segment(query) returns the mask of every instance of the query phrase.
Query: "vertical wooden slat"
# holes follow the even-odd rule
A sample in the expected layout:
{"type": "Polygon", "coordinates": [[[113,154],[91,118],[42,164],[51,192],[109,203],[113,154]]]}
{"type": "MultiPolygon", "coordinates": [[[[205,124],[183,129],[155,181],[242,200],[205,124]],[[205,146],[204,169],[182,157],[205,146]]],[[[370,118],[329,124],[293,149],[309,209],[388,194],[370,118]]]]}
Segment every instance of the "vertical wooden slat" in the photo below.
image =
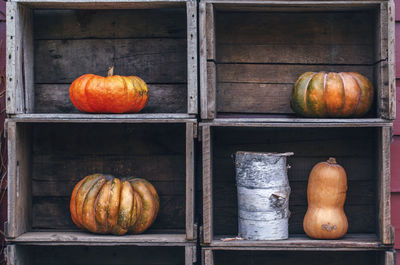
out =
{"type": "Polygon", "coordinates": [[[214,263],[213,251],[209,249],[204,249],[202,253],[202,264],[205,265],[213,265],[214,263]]]}
{"type": "Polygon", "coordinates": [[[202,143],[203,165],[203,242],[207,244],[211,243],[213,236],[213,205],[212,172],[213,174],[212,165],[212,139],[211,130],[210,126],[202,126],[202,143]]]}
{"type": "Polygon", "coordinates": [[[12,114],[30,112],[34,109],[33,101],[34,102],[33,65],[33,25],[32,10],[24,6],[14,2],[7,2],[7,70],[7,113],[12,114]]]}
{"type": "Polygon", "coordinates": [[[384,254],[384,260],[385,258],[384,263],[386,265],[396,265],[396,255],[395,251],[386,251],[384,254]]]}
{"type": "Polygon", "coordinates": [[[198,59],[197,52],[197,0],[188,0],[186,4],[187,6],[187,41],[188,39],[187,48],[187,64],[188,70],[187,74],[188,98],[188,114],[198,114],[198,102],[197,98],[198,90],[198,78],[197,80],[198,72],[197,63],[198,59]]]}
{"type": "Polygon", "coordinates": [[[387,126],[385,127],[379,128],[378,151],[378,164],[379,162],[378,170],[379,170],[377,179],[378,195],[377,199],[379,216],[378,220],[379,228],[379,235],[380,241],[384,244],[394,244],[394,235],[392,234],[390,214],[390,147],[392,132],[392,127],[387,126]]]}
{"type": "Polygon", "coordinates": [[[216,44],[215,40],[216,36],[215,29],[215,12],[214,7],[212,4],[208,3],[207,5],[206,3],[206,23],[207,33],[206,37],[207,51],[207,60],[211,60],[215,61],[216,59],[216,44]]]}
{"type": "Polygon", "coordinates": [[[18,125],[14,122],[7,122],[8,133],[7,131],[8,139],[8,216],[7,237],[14,238],[29,230],[31,217],[30,210],[31,190],[30,186],[31,184],[29,176],[30,172],[30,147],[28,125],[18,125]]]}
{"type": "Polygon", "coordinates": [[[395,78],[396,73],[395,50],[395,9],[394,0],[389,0],[388,5],[388,73],[389,87],[388,102],[389,106],[388,115],[388,119],[394,120],[396,117],[396,76],[395,78]]]}
{"type": "Polygon", "coordinates": [[[214,119],[216,116],[217,109],[216,104],[217,104],[216,100],[217,92],[217,88],[216,63],[213,61],[208,61],[207,64],[207,94],[208,110],[207,110],[209,117],[209,119],[214,119]]]}
{"type": "Polygon", "coordinates": [[[210,72],[214,75],[210,77],[216,80],[215,75],[215,67],[210,69],[209,68],[210,64],[215,66],[215,63],[207,60],[209,55],[208,54],[209,47],[208,40],[210,31],[214,31],[214,22],[206,20],[210,18],[207,16],[211,13],[206,10],[212,10],[212,4],[206,4],[205,1],[200,1],[199,6],[199,34],[200,48],[199,46],[200,54],[200,103],[201,111],[200,111],[202,119],[211,119],[215,118],[216,114],[216,107],[215,96],[216,98],[215,86],[209,87],[210,83],[209,80],[210,76],[210,72]]]}
{"type": "Polygon", "coordinates": [[[196,257],[197,253],[196,250],[196,246],[186,246],[185,249],[185,265],[193,265],[197,261],[196,257]]]}
{"type": "Polygon", "coordinates": [[[194,228],[195,208],[195,200],[194,177],[194,123],[187,123],[186,126],[186,237],[188,240],[192,240],[196,239],[197,232],[194,228]]]}

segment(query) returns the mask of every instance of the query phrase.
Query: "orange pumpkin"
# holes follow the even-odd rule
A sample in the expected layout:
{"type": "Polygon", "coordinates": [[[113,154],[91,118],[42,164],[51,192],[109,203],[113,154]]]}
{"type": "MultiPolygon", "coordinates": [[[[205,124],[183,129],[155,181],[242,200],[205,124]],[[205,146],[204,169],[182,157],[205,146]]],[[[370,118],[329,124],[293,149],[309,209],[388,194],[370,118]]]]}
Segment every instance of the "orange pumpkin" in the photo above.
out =
{"type": "Polygon", "coordinates": [[[109,70],[107,77],[98,76],[93,74],[85,74],[76,79],[71,85],[69,90],[70,98],[74,106],[80,111],[92,113],[133,113],[138,112],[144,108],[148,100],[148,88],[145,82],[137,76],[125,76],[113,75],[113,66],[109,70]]]}
{"type": "Polygon", "coordinates": [[[144,232],[155,221],[159,208],[159,198],[154,186],[144,179],[134,178],[129,178],[123,181],[111,176],[105,176],[101,174],[94,174],[86,177],[76,184],[71,195],[70,206],[71,217],[73,222],[80,228],[95,233],[99,233],[103,234],[110,233],[117,235],[122,235],[128,233],[138,234],[144,232]]]}
{"type": "Polygon", "coordinates": [[[369,110],[372,104],[374,92],[373,84],[364,76],[358,73],[352,72],[343,72],[339,73],[327,72],[306,72],[299,77],[294,86],[290,104],[293,111],[303,116],[310,117],[359,117],[365,115],[369,110]]]}
{"type": "Polygon", "coordinates": [[[312,238],[321,239],[336,239],[342,237],[346,234],[348,227],[348,222],[343,209],[346,197],[347,185],[347,178],[345,170],[341,166],[337,164],[335,158],[331,158],[326,162],[320,162],[314,166],[309,176],[308,187],[307,191],[308,207],[303,223],[303,227],[307,235],[312,238]]]}

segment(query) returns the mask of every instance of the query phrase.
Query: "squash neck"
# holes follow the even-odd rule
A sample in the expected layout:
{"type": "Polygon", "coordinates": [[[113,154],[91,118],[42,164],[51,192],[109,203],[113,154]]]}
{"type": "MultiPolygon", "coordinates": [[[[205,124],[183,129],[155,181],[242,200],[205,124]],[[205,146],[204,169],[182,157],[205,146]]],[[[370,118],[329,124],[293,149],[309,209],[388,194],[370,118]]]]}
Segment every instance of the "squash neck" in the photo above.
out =
{"type": "Polygon", "coordinates": [[[108,68],[107,77],[113,76],[114,74],[114,66],[112,66],[108,68]]]}
{"type": "Polygon", "coordinates": [[[326,161],[330,164],[337,164],[336,159],[332,157],[331,157],[326,161]]]}

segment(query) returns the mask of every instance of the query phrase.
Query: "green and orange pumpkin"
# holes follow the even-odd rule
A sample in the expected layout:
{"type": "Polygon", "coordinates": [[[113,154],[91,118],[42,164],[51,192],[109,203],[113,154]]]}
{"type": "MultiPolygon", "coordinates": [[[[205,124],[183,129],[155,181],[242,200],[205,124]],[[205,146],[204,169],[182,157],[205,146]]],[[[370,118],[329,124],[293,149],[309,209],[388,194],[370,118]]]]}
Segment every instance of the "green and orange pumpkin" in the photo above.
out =
{"type": "Polygon", "coordinates": [[[90,74],[83,75],[76,79],[70,86],[69,93],[71,101],[76,108],[82,112],[95,113],[133,113],[138,112],[143,109],[147,102],[149,90],[145,82],[140,78],[136,76],[125,76],[113,75],[113,68],[111,67],[108,72],[108,76],[106,77],[90,74]]]}
{"type": "Polygon", "coordinates": [[[73,222],[80,228],[95,233],[106,234],[111,233],[117,235],[122,235],[127,233],[138,234],[143,232],[150,227],[156,218],[159,210],[159,197],[153,185],[144,179],[134,178],[130,178],[121,181],[117,178],[100,174],[94,174],[86,177],[76,184],[71,195],[70,206],[71,217],[73,222]]]}
{"type": "Polygon", "coordinates": [[[292,93],[290,105],[293,111],[305,117],[360,117],[366,114],[371,107],[374,95],[374,89],[372,83],[364,76],[355,72],[342,72],[338,73],[330,72],[306,72],[299,77],[294,86],[292,93]]]}

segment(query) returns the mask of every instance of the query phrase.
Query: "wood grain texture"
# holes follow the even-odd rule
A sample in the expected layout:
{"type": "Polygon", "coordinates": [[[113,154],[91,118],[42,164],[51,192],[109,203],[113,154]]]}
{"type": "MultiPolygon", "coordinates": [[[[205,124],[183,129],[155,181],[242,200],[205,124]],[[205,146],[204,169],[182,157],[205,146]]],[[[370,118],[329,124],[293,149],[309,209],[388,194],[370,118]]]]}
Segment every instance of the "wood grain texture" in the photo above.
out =
{"type": "MultiPolygon", "coordinates": [[[[299,75],[307,71],[356,71],[365,75],[374,82],[374,64],[380,60],[374,57],[374,31],[375,15],[373,10],[360,10],[356,12],[273,12],[221,11],[217,8],[215,17],[216,37],[215,47],[216,51],[217,93],[216,105],[218,113],[292,113],[289,104],[292,87],[299,75]]],[[[374,109],[371,115],[376,115],[374,109]]]]}
{"type": "Polygon", "coordinates": [[[197,238],[197,232],[194,228],[196,207],[195,198],[195,178],[194,174],[195,170],[195,160],[194,137],[194,132],[195,124],[191,123],[187,123],[186,126],[186,190],[186,236],[188,240],[193,240],[197,238]]]}
{"type": "Polygon", "coordinates": [[[207,60],[211,60],[215,61],[216,59],[216,16],[214,8],[215,7],[211,4],[206,4],[206,41],[207,45],[206,50],[207,56],[207,60]]]}
{"type": "Polygon", "coordinates": [[[197,262],[197,250],[196,246],[186,246],[185,249],[185,265],[192,265],[197,262]]]}
{"type": "Polygon", "coordinates": [[[209,247],[215,250],[222,250],[225,248],[238,248],[250,250],[254,248],[268,250],[274,250],[285,249],[289,250],[300,249],[306,250],[317,248],[327,250],[337,251],[337,249],[360,250],[382,250],[386,248],[380,244],[379,240],[375,234],[350,234],[339,240],[319,240],[311,239],[305,235],[291,235],[289,239],[285,240],[264,241],[256,240],[243,240],[223,241],[223,239],[231,237],[231,235],[221,236],[216,236],[209,247]]]}
{"type": "Polygon", "coordinates": [[[383,244],[394,244],[394,236],[391,229],[390,206],[390,146],[392,135],[392,127],[384,127],[379,131],[378,148],[378,157],[377,188],[377,192],[378,202],[377,200],[378,212],[379,238],[383,244]]]}
{"type": "Polygon", "coordinates": [[[384,259],[384,264],[387,265],[395,265],[396,263],[396,255],[395,251],[386,251],[384,255],[385,256],[384,259]]]}
{"type": "MultiPolygon", "coordinates": [[[[140,113],[187,113],[187,86],[184,84],[148,84],[149,90],[149,101],[140,113]]],[[[35,87],[35,113],[83,113],[78,111],[72,103],[69,96],[69,84],[37,84],[35,87]]]]}
{"type": "Polygon", "coordinates": [[[235,182],[235,170],[232,156],[237,150],[259,152],[294,152],[295,156],[288,158],[288,163],[292,168],[288,171],[290,185],[292,189],[292,193],[290,197],[289,208],[292,214],[289,220],[289,234],[304,234],[302,224],[307,207],[306,195],[308,176],[313,165],[331,156],[336,157],[338,162],[346,169],[349,180],[349,186],[345,208],[349,223],[349,233],[378,233],[376,226],[378,221],[377,216],[376,204],[379,199],[376,189],[376,173],[377,167],[375,163],[378,137],[378,129],[372,128],[272,128],[213,127],[214,136],[211,141],[214,148],[213,159],[214,175],[212,183],[213,187],[213,211],[214,215],[213,230],[215,235],[221,235],[226,234],[237,235],[237,194],[235,182]]]}
{"type": "Polygon", "coordinates": [[[202,265],[214,265],[214,254],[212,250],[208,249],[203,249],[202,252],[202,265]]]}
{"type": "Polygon", "coordinates": [[[202,160],[203,170],[202,174],[203,180],[203,239],[203,243],[207,244],[211,243],[213,237],[214,225],[213,214],[214,208],[213,195],[214,191],[213,186],[213,145],[212,141],[211,128],[208,126],[202,126],[202,160]]]}
{"type": "Polygon", "coordinates": [[[110,264],[117,264],[156,265],[181,265],[185,264],[185,247],[143,247],[121,246],[113,248],[105,246],[92,247],[72,246],[56,246],[52,247],[32,246],[24,246],[28,251],[30,260],[32,264],[37,265],[41,264],[45,265],[58,264],[62,265],[95,264],[101,265],[110,264]]]}
{"type": "Polygon", "coordinates": [[[189,114],[198,114],[198,37],[197,39],[198,34],[197,5],[197,1],[191,0],[186,2],[187,8],[186,7],[187,19],[187,74],[188,72],[187,81],[187,88],[188,92],[187,109],[189,114]]]}
{"type": "Polygon", "coordinates": [[[12,114],[19,113],[23,113],[31,109],[31,106],[26,107],[27,104],[33,105],[33,54],[32,45],[33,41],[32,30],[32,13],[30,9],[15,3],[7,3],[7,57],[7,76],[7,113],[12,114]]]}
{"type": "Polygon", "coordinates": [[[83,246],[120,246],[124,245],[141,246],[182,246],[189,245],[186,240],[184,234],[151,234],[147,233],[138,235],[128,235],[121,237],[120,236],[108,235],[93,234],[85,232],[57,232],[29,232],[9,241],[14,244],[24,245],[61,246],[69,245],[74,246],[78,245],[83,246]]]}
{"type": "MultiPolygon", "coordinates": [[[[186,198],[186,143],[185,139],[186,135],[185,123],[176,124],[58,124],[47,123],[43,124],[35,124],[32,134],[32,196],[32,222],[29,229],[36,230],[40,229],[49,230],[55,230],[76,229],[70,218],[68,203],[70,194],[74,185],[84,176],[98,172],[123,177],[134,176],[144,178],[152,182],[159,193],[161,207],[156,221],[152,227],[153,231],[157,230],[166,231],[170,229],[179,230],[185,234],[186,198]]],[[[189,131],[193,134],[193,128],[189,131]]]]}
{"type": "Polygon", "coordinates": [[[395,48],[395,7],[394,0],[390,0],[388,3],[388,61],[388,69],[389,95],[388,99],[389,103],[388,104],[389,111],[388,119],[393,120],[396,118],[396,71],[395,48]]]}
{"type": "Polygon", "coordinates": [[[31,219],[31,183],[30,179],[31,173],[31,146],[29,129],[28,125],[20,125],[8,120],[7,125],[8,137],[7,141],[8,145],[8,216],[7,237],[14,238],[29,230],[31,219]]]}
{"type": "Polygon", "coordinates": [[[270,264],[278,264],[287,265],[296,263],[297,264],[307,264],[314,265],[323,263],[329,265],[339,265],[352,264],[356,265],[367,264],[377,264],[384,265],[380,262],[380,259],[384,253],[375,251],[369,252],[343,251],[328,252],[320,251],[298,251],[290,252],[290,255],[283,251],[272,251],[268,252],[262,251],[214,251],[214,265],[229,264],[235,265],[238,264],[263,264],[267,259],[270,264]]]}

